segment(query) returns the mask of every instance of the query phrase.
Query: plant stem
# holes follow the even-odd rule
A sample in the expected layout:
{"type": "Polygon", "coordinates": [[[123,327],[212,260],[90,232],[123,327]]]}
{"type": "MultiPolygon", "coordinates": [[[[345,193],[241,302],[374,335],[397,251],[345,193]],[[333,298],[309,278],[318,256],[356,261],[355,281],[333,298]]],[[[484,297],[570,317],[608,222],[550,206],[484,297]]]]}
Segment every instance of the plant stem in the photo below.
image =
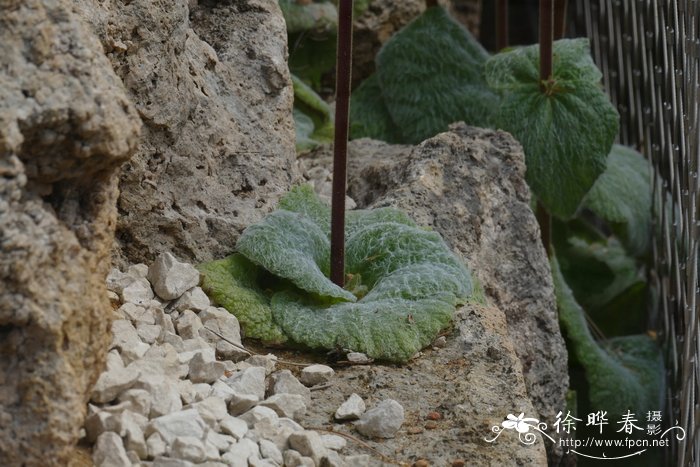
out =
{"type": "Polygon", "coordinates": [[[345,248],[345,207],[347,168],[347,146],[349,127],[349,105],[351,85],[353,0],[338,0],[338,13],[339,17],[337,39],[336,84],[336,101],[334,147],[331,228],[331,280],[340,287],[344,286],[345,274],[344,260],[345,248]]]}
{"type": "Polygon", "coordinates": [[[426,7],[426,9],[436,6],[438,6],[438,1],[436,0],[427,0],[425,1],[426,7]]]}
{"type": "Polygon", "coordinates": [[[509,21],[508,14],[508,0],[498,0],[496,7],[496,38],[497,42],[496,47],[498,52],[508,46],[508,27],[509,21]]]}
{"type": "Polygon", "coordinates": [[[547,83],[552,75],[552,54],[553,32],[553,0],[540,0],[539,32],[540,70],[540,88],[542,92],[546,92],[547,88],[547,83]]]}
{"type": "Polygon", "coordinates": [[[554,31],[553,36],[555,40],[560,39],[564,37],[566,31],[567,17],[567,0],[556,0],[554,8],[554,31]]]}

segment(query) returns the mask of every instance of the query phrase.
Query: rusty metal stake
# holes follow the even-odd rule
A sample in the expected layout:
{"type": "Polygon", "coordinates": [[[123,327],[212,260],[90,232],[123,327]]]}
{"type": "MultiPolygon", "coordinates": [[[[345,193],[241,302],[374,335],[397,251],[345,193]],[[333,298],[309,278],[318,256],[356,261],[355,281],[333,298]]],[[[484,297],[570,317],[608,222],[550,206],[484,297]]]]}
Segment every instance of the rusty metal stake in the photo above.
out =
{"type": "Polygon", "coordinates": [[[353,0],[338,0],[338,24],[337,47],[336,76],[336,100],[332,196],[331,229],[331,280],[340,287],[344,287],[345,275],[344,257],[345,253],[345,207],[347,168],[347,147],[349,128],[349,104],[351,87],[352,45],[353,0]]]}

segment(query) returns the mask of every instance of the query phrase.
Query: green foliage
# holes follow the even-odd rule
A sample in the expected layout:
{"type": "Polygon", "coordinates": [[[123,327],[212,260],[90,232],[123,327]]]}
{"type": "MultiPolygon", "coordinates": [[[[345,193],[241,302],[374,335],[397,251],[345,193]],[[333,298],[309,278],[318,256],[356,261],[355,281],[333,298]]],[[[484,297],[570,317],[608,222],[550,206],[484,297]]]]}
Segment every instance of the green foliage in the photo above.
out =
{"type": "Polygon", "coordinates": [[[272,310],[269,303],[269,299],[258,284],[271,281],[265,272],[241,255],[235,254],[223,259],[202,264],[198,268],[202,276],[202,288],[213,300],[235,315],[243,326],[246,333],[246,337],[259,339],[265,342],[278,344],[287,341],[286,337],[272,319],[272,310]]]}
{"type": "Polygon", "coordinates": [[[600,86],[601,75],[590,57],[589,42],[585,39],[555,41],[553,48],[553,78],[545,84],[545,92],[540,91],[539,66],[539,49],[537,45],[515,49],[492,57],[486,64],[485,73],[488,84],[501,95],[501,104],[494,118],[494,125],[513,134],[523,146],[526,156],[528,184],[550,213],[564,219],[569,219],[576,213],[584,197],[605,169],[606,160],[619,126],[619,116],[600,86]]]}
{"type": "Polygon", "coordinates": [[[351,280],[344,290],[328,280],[329,252],[330,208],[317,199],[310,187],[297,187],[281,200],[278,210],[244,232],[237,246],[239,253],[221,261],[202,265],[203,286],[211,296],[239,318],[249,337],[263,336],[269,341],[271,333],[278,331],[293,342],[312,349],[334,349],[338,346],[363,352],[373,358],[403,362],[432,341],[450,322],[455,306],[466,302],[473,292],[470,273],[436,233],[418,228],[404,213],[388,208],[348,212],[346,223],[346,270],[351,280]],[[251,277],[243,279],[235,265],[241,264],[244,255],[250,262],[251,277]],[[250,289],[239,304],[235,299],[242,286],[250,289]],[[240,311],[248,303],[254,303],[256,312],[240,311]]]}
{"type": "Polygon", "coordinates": [[[486,85],[482,73],[488,54],[465,28],[451,18],[442,7],[434,7],[429,9],[386,42],[376,59],[377,73],[357,89],[353,95],[353,109],[351,115],[352,137],[375,137],[392,142],[417,143],[447,129],[449,124],[456,121],[464,121],[474,125],[485,126],[497,104],[497,97],[486,85]]]}
{"type": "Polygon", "coordinates": [[[658,410],[662,404],[664,368],[662,354],[656,343],[646,335],[627,336],[610,339],[601,344],[594,340],[588,328],[584,312],[575,299],[561,272],[557,259],[553,255],[551,264],[561,323],[577,361],[584,367],[589,387],[589,399],[593,410],[605,410],[612,416],[618,416],[629,410],[638,413],[644,413],[650,410],[658,410]]]}
{"type": "Polygon", "coordinates": [[[292,75],[292,81],[294,89],[295,98],[294,103],[294,116],[296,131],[296,144],[297,152],[302,153],[313,149],[321,144],[329,142],[333,139],[334,131],[334,123],[330,108],[326,102],[314,92],[312,88],[304,83],[297,76],[292,75]]]}
{"type": "Polygon", "coordinates": [[[635,150],[621,145],[614,145],[607,159],[607,166],[605,171],[596,181],[593,187],[586,197],[584,205],[598,216],[611,223],[618,228],[628,250],[635,255],[642,255],[648,250],[651,233],[651,210],[652,202],[651,169],[649,162],[635,150]]]}

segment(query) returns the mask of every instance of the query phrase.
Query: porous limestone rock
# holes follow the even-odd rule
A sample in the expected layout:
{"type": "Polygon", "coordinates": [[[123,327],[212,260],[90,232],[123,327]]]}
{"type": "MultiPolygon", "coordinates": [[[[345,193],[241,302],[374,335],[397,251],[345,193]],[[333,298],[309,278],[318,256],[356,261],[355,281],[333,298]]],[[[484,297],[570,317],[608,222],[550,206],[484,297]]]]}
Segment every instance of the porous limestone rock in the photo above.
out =
{"type": "Polygon", "coordinates": [[[386,438],[393,438],[403,423],[405,418],[403,406],[391,398],[382,401],[374,407],[363,414],[355,425],[356,429],[362,434],[369,437],[386,438]]]}
{"type": "Polygon", "coordinates": [[[334,370],[327,365],[315,364],[303,368],[300,376],[300,380],[304,385],[311,386],[328,382],[334,373],[334,370]]]}
{"type": "Polygon", "coordinates": [[[287,44],[286,27],[277,0],[247,0],[231,2],[195,2],[188,0],[160,2],[140,0],[118,3],[95,0],[73,0],[82,15],[89,20],[144,123],[144,131],[137,154],[124,166],[121,178],[117,235],[121,262],[151,262],[160,252],[169,251],[181,259],[201,261],[224,257],[231,252],[241,231],[262,218],[297,178],[294,125],[292,115],[293,91],[287,65],[287,44]]]}
{"type": "Polygon", "coordinates": [[[340,421],[349,420],[357,420],[365,412],[366,406],[362,398],[357,393],[352,393],[345,402],[344,402],[339,406],[334,415],[335,419],[340,421]]]}
{"type": "Polygon", "coordinates": [[[78,440],[92,386],[101,372],[109,345],[110,305],[105,285],[116,220],[117,178],[119,167],[134,153],[139,139],[140,121],[94,35],[75,14],[69,0],[8,0],[0,3],[0,146],[0,355],[0,458],[4,465],[44,465],[47,459],[65,466],[78,440]]]}

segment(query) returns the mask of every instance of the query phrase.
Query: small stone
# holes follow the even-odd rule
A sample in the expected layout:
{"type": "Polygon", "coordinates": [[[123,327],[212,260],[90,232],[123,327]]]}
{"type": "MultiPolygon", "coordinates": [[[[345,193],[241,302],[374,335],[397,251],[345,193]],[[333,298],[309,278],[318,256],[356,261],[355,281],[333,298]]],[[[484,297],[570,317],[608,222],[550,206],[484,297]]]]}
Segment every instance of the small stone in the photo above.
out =
{"type": "Polygon", "coordinates": [[[315,467],[315,461],[310,457],[302,456],[297,450],[289,449],[284,452],[283,458],[285,467],[315,467]]]}
{"type": "Polygon", "coordinates": [[[113,414],[106,411],[99,410],[94,413],[88,415],[85,421],[86,436],[89,442],[94,443],[101,434],[111,431],[118,431],[119,427],[119,422],[118,417],[113,414]]]}
{"type": "Polygon", "coordinates": [[[445,336],[440,336],[433,342],[433,346],[437,347],[438,348],[444,348],[447,344],[447,340],[445,336]]]}
{"type": "Polygon", "coordinates": [[[234,392],[229,403],[229,411],[234,415],[241,414],[249,409],[258,402],[264,398],[265,392],[265,369],[261,367],[252,367],[234,375],[225,381],[234,392]]]}
{"type": "Polygon", "coordinates": [[[151,344],[155,343],[159,337],[162,331],[161,326],[152,324],[139,323],[136,328],[138,334],[140,338],[144,343],[151,344]]]}
{"type": "Polygon", "coordinates": [[[230,446],[236,443],[237,439],[231,436],[226,435],[218,433],[212,430],[208,430],[206,437],[206,442],[210,444],[216,448],[220,452],[224,452],[228,450],[230,446]]]}
{"type": "Polygon", "coordinates": [[[153,311],[142,306],[137,305],[133,303],[124,303],[119,309],[135,326],[139,323],[151,324],[155,324],[155,317],[153,311]]]}
{"type": "Polygon", "coordinates": [[[163,344],[169,344],[173,346],[177,352],[184,352],[184,348],[183,339],[179,336],[172,331],[168,331],[163,327],[163,331],[159,337],[159,341],[163,344]]]}
{"type": "Polygon", "coordinates": [[[151,418],[161,417],[181,410],[182,406],[182,402],[176,381],[165,377],[163,373],[152,372],[140,375],[134,387],[140,389],[145,389],[151,394],[152,400],[149,416],[151,418]]]}
{"type": "Polygon", "coordinates": [[[204,436],[204,429],[206,425],[204,421],[195,409],[189,409],[158,417],[151,421],[147,430],[148,435],[154,432],[159,433],[167,443],[172,445],[176,438],[182,436],[191,436],[200,439],[204,436]]]}
{"type": "Polygon", "coordinates": [[[204,327],[199,330],[199,335],[208,342],[217,346],[217,353],[223,358],[237,361],[248,357],[250,354],[242,348],[240,330],[240,325],[236,317],[223,308],[212,307],[208,307],[198,315],[204,327]],[[225,342],[227,345],[218,346],[218,342],[225,342]]]}
{"type": "Polygon", "coordinates": [[[432,430],[437,429],[438,425],[436,421],[431,420],[427,422],[426,422],[424,426],[426,430],[432,430]]]}
{"type": "Polygon", "coordinates": [[[323,443],[319,434],[313,431],[306,431],[302,432],[295,432],[290,435],[288,441],[291,448],[299,452],[302,456],[311,457],[316,464],[320,464],[322,458],[327,454],[327,450],[323,443]]]}
{"type": "Polygon", "coordinates": [[[249,467],[277,467],[280,465],[267,459],[256,459],[252,457],[248,459],[248,463],[249,467]]]}
{"type": "Polygon", "coordinates": [[[275,369],[278,358],[272,354],[265,355],[254,355],[245,360],[245,363],[254,366],[264,367],[266,371],[266,375],[270,375],[275,369]]]}
{"type": "Polygon", "coordinates": [[[388,438],[393,438],[404,421],[404,409],[399,403],[391,399],[386,399],[381,402],[375,407],[364,413],[360,419],[355,425],[356,429],[362,434],[369,437],[388,438]]]}
{"type": "Polygon", "coordinates": [[[224,415],[222,419],[220,420],[219,425],[220,428],[223,433],[230,435],[238,440],[242,439],[248,431],[248,426],[245,421],[235,417],[228,415],[224,415]]]}
{"type": "Polygon", "coordinates": [[[337,451],[344,449],[347,444],[346,439],[340,436],[332,434],[322,434],[321,437],[323,443],[326,448],[337,451]]]}
{"type": "Polygon", "coordinates": [[[208,425],[213,427],[216,426],[217,422],[227,415],[227,409],[225,401],[217,397],[209,397],[192,405],[199,413],[202,418],[208,425]]]}
{"type": "Polygon", "coordinates": [[[160,434],[156,432],[149,436],[146,442],[148,454],[148,457],[153,458],[160,456],[165,454],[167,450],[167,444],[163,438],[160,434]]]}
{"type": "Polygon", "coordinates": [[[418,460],[414,462],[413,467],[430,467],[430,462],[424,459],[418,459],[418,460]]]}
{"type": "Polygon", "coordinates": [[[193,339],[199,337],[199,331],[203,326],[199,317],[191,310],[185,310],[180,316],[175,323],[178,334],[184,339],[193,339]]]}
{"type": "Polygon", "coordinates": [[[102,404],[110,402],[116,398],[121,392],[133,386],[139,375],[125,368],[119,368],[102,373],[99,377],[95,385],[91,394],[91,400],[96,403],[102,404]]]}
{"type": "Polygon", "coordinates": [[[135,280],[123,289],[120,295],[123,302],[139,305],[150,301],[154,296],[153,291],[148,280],[141,278],[135,280]]]}
{"type": "Polygon", "coordinates": [[[260,440],[264,439],[269,441],[276,445],[281,452],[288,448],[288,439],[290,435],[296,431],[286,423],[282,423],[280,420],[268,419],[264,419],[255,423],[253,430],[248,432],[246,436],[259,442],[260,440]]]}
{"type": "Polygon", "coordinates": [[[113,334],[112,347],[119,348],[123,361],[127,364],[142,357],[149,350],[149,345],[141,341],[134,327],[129,320],[115,320],[112,324],[112,336],[113,334]]]}
{"type": "Polygon", "coordinates": [[[122,272],[115,268],[113,268],[108,275],[106,279],[106,285],[108,290],[120,295],[123,289],[136,280],[136,278],[129,274],[122,272]]]}
{"type": "Polygon", "coordinates": [[[250,430],[259,422],[266,419],[271,421],[273,423],[277,423],[279,417],[275,411],[267,407],[261,406],[257,406],[237,417],[246,422],[250,430]]]}
{"type": "Polygon", "coordinates": [[[203,401],[204,400],[211,396],[212,390],[212,386],[206,383],[196,383],[198,384],[193,384],[193,388],[195,392],[195,402],[203,401]]]}
{"type": "Polygon", "coordinates": [[[99,436],[93,450],[92,460],[96,466],[125,467],[131,467],[132,463],[127,456],[121,437],[117,434],[113,432],[105,432],[99,436]]]}
{"type": "Polygon", "coordinates": [[[429,420],[438,420],[442,419],[442,415],[438,412],[434,411],[431,411],[426,415],[426,419],[429,420]]]}
{"type": "Polygon", "coordinates": [[[345,461],[337,452],[333,451],[328,451],[326,455],[322,458],[320,463],[320,467],[351,467],[345,461]]]}
{"type": "Polygon", "coordinates": [[[173,457],[186,460],[197,463],[202,462],[207,458],[204,443],[196,437],[188,436],[179,436],[174,441],[171,447],[170,455],[173,457]]]}
{"type": "Polygon", "coordinates": [[[178,298],[188,290],[198,285],[199,281],[199,272],[192,265],[178,261],[172,254],[167,252],[160,255],[149,268],[147,277],[156,293],[160,297],[165,300],[173,300],[178,298]]]}
{"type": "Polygon", "coordinates": [[[462,459],[456,459],[452,461],[451,466],[454,467],[463,467],[466,465],[466,461],[462,459]]]}
{"type": "Polygon", "coordinates": [[[306,407],[303,396],[296,394],[286,394],[276,394],[259,403],[258,406],[268,407],[275,411],[280,417],[286,417],[297,420],[301,418],[306,413],[306,407]]]}
{"type": "Polygon", "coordinates": [[[367,454],[361,454],[363,455],[358,455],[346,456],[345,459],[346,463],[350,466],[357,467],[369,467],[370,465],[371,457],[367,454]]]}
{"type": "Polygon", "coordinates": [[[191,310],[198,312],[207,309],[211,304],[209,298],[200,287],[195,287],[185,292],[179,299],[178,299],[173,303],[172,308],[178,311],[191,310]]]}
{"type": "Polygon", "coordinates": [[[356,364],[368,364],[373,362],[373,360],[363,353],[355,352],[349,352],[346,356],[347,360],[351,363],[356,364]]]}
{"type": "Polygon", "coordinates": [[[310,398],[311,390],[297,380],[289,370],[282,370],[271,374],[271,386],[270,391],[271,395],[282,394],[282,393],[289,394],[297,394],[303,396],[305,403],[310,404],[310,398]]]}
{"type": "Polygon", "coordinates": [[[279,465],[283,465],[283,456],[281,451],[275,444],[268,440],[262,439],[259,443],[260,450],[261,454],[264,459],[269,459],[279,465]]]}
{"type": "Polygon", "coordinates": [[[140,460],[138,453],[133,450],[127,450],[126,455],[127,453],[127,457],[132,464],[132,467],[133,467],[133,463],[134,464],[140,465],[140,460]]]}
{"type": "Polygon", "coordinates": [[[410,434],[419,434],[424,432],[424,431],[423,427],[417,426],[411,426],[407,428],[407,433],[410,434]]]}
{"type": "MultiPolygon", "coordinates": [[[[116,308],[121,302],[121,300],[118,294],[108,289],[107,293],[107,297],[111,305],[116,308]]],[[[124,317],[123,315],[122,318],[124,317]]]]}
{"type": "Polygon", "coordinates": [[[165,312],[162,308],[153,308],[153,314],[155,323],[161,326],[164,332],[174,334],[176,333],[174,325],[171,316],[165,312]]]}
{"type": "Polygon", "coordinates": [[[225,367],[222,362],[214,361],[205,361],[205,359],[201,353],[197,353],[190,361],[188,378],[194,383],[212,383],[214,382],[224,375],[225,367]]]}
{"type": "Polygon", "coordinates": [[[107,372],[118,369],[121,369],[125,367],[124,363],[118,351],[115,349],[108,352],[106,359],[106,370],[107,372]]]}
{"type": "MultiPolygon", "coordinates": [[[[251,457],[258,459],[260,458],[260,452],[257,444],[249,439],[243,438],[229,448],[228,452],[222,456],[222,460],[227,463],[229,462],[242,460],[250,462],[251,457]]],[[[242,465],[247,465],[248,463],[242,465]]]]}
{"type": "Polygon", "coordinates": [[[332,368],[325,365],[315,364],[317,365],[311,365],[302,369],[300,377],[300,381],[307,386],[312,386],[328,382],[334,374],[334,370],[332,368]]]}
{"type": "Polygon", "coordinates": [[[361,397],[357,393],[352,393],[350,397],[336,410],[334,417],[337,420],[357,420],[365,412],[366,408],[365,404],[361,397]]]}
{"type": "Polygon", "coordinates": [[[159,457],[155,458],[151,467],[193,467],[196,465],[191,462],[185,460],[166,457],[159,457]]]}
{"type": "MultiPolygon", "coordinates": [[[[250,355],[250,353],[242,348],[242,346],[238,346],[224,340],[219,340],[215,345],[216,355],[221,359],[236,361],[238,361],[250,355]]],[[[202,334],[206,331],[202,330],[202,334]]]]}
{"type": "Polygon", "coordinates": [[[218,380],[212,384],[212,390],[211,395],[218,397],[222,399],[228,404],[232,398],[235,394],[235,391],[227,384],[223,380],[218,380]]]}
{"type": "Polygon", "coordinates": [[[127,268],[127,274],[135,278],[146,278],[148,271],[148,266],[142,263],[132,265],[127,268]]]}

